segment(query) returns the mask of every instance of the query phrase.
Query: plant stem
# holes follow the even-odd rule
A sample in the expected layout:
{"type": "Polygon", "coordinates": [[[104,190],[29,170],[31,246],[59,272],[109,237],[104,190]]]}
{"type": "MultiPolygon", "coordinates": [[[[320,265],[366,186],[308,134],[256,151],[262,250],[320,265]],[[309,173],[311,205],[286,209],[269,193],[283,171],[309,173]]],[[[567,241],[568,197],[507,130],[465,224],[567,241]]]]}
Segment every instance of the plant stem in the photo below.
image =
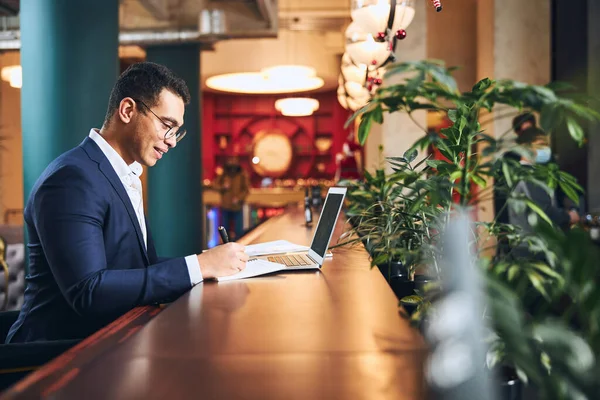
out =
{"type": "Polygon", "coordinates": [[[408,115],[409,117],[418,128],[419,128],[426,134],[428,133],[427,129],[426,129],[416,121],[417,120],[413,117],[412,112],[408,112],[408,115]]]}
{"type": "Polygon", "coordinates": [[[471,142],[471,136],[467,133],[467,143],[466,156],[464,160],[464,168],[462,172],[462,179],[461,183],[462,185],[461,202],[460,202],[463,207],[468,204],[469,182],[467,178],[468,173],[470,166],[470,159],[472,155],[471,142]]]}

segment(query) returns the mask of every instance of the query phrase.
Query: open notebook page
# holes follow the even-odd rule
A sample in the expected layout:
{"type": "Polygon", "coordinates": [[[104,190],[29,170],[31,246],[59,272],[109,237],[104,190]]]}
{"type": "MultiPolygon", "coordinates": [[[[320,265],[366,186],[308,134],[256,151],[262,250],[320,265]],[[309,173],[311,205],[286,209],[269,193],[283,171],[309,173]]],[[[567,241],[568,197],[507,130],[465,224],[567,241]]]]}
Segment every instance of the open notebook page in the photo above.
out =
{"type": "Polygon", "coordinates": [[[233,275],[222,277],[216,278],[217,281],[224,281],[241,279],[253,277],[279,271],[286,269],[286,266],[282,264],[270,262],[262,259],[255,259],[248,261],[245,269],[233,275]]]}

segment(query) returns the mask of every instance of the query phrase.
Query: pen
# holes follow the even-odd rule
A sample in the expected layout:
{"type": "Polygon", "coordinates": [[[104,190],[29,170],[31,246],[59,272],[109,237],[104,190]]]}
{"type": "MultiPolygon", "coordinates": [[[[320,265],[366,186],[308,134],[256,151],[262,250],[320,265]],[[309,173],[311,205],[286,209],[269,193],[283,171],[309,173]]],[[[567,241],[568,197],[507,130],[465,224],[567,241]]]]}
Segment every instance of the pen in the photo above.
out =
{"type": "Polygon", "coordinates": [[[219,226],[218,229],[219,234],[222,240],[223,244],[229,243],[229,239],[228,234],[224,226],[219,226]]]}

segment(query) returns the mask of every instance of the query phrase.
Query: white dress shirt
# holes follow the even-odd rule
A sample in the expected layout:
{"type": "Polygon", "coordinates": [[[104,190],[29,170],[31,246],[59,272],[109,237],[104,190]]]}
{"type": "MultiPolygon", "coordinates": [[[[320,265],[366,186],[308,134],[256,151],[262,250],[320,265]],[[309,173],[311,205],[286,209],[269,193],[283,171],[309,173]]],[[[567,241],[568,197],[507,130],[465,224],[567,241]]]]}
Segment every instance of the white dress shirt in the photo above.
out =
{"type": "MultiPolygon", "coordinates": [[[[143,203],[143,192],[140,177],[143,171],[142,166],[137,162],[127,165],[122,158],[99,133],[96,129],[91,129],[89,136],[99,147],[109,161],[123,185],[130,199],[142,232],[145,246],[147,247],[147,231],[143,203]]],[[[197,256],[195,254],[185,257],[191,284],[194,285],[202,281],[203,278],[197,256]]]]}

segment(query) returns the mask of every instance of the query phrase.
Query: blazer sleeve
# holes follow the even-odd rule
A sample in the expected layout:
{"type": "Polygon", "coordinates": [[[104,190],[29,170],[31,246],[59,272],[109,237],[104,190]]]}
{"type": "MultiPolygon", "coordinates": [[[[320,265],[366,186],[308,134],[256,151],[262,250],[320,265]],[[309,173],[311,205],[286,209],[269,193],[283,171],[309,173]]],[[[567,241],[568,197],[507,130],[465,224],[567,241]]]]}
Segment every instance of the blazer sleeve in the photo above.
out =
{"type": "Polygon", "coordinates": [[[33,200],[35,228],[52,273],[63,295],[74,310],[81,315],[112,315],[125,312],[137,306],[172,301],[189,289],[191,285],[184,257],[170,259],[163,262],[158,262],[145,268],[113,269],[107,265],[103,235],[104,221],[108,211],[108,203],[106,197],[83,169],[75,166],[64,166],[51,175],[39,188],[33,200]]]}

